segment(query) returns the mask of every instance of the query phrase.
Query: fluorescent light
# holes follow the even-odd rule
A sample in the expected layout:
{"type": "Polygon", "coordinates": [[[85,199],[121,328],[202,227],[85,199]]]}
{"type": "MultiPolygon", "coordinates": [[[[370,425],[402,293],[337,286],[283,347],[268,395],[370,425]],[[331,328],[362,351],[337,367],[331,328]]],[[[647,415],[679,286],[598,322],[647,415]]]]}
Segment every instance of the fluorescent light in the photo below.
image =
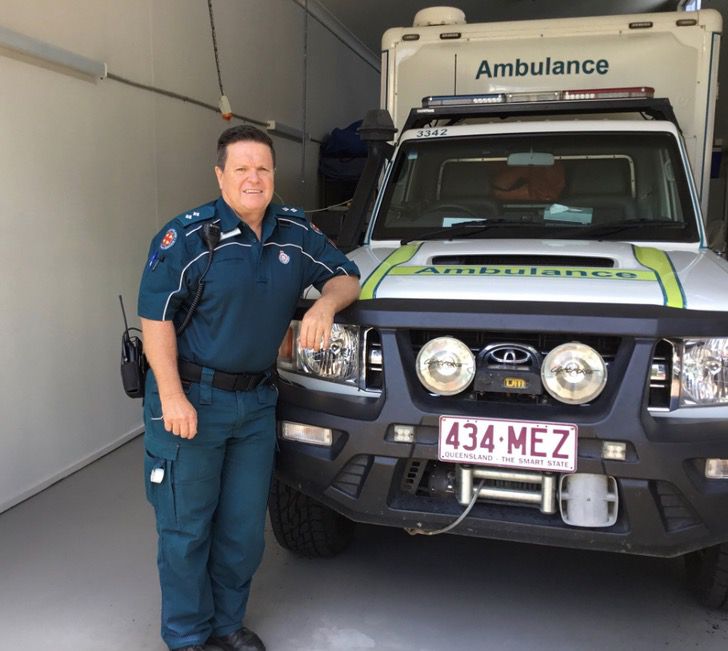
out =
{"type": "Polygon", "coordinates": [[[107,68],[106,63],[96,61],[70,51],[19,33],[4,27],[0,26],[0,53],[3,49],[36,59],[42,62],[52,64],[95,79],[104,79],[107,75],[107,68]]]}

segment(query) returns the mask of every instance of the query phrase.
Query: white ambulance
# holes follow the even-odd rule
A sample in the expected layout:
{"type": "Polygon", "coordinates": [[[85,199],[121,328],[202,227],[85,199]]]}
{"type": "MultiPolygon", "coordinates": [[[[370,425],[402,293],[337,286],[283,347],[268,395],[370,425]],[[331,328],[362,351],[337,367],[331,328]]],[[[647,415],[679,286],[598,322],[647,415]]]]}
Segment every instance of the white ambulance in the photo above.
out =
{"type": "Polygon", "coordinates": [[[707,11],[468,25],[456,9],[420,11],[413,27],[388,30],[383,38],[383,109],[369,114],[361,130],[371,154],[341,235],[362,272],[361,301],[340,316],[329,351],[318,353],[295,346],[296,321],[280,357],[279,462],[269,508],[276,538],[283,546],[305,555],[332,556],[348,543],[354,521],[393,526],[428,535],[445,532],[525,542],[657,556],[687,556],[690,579],[706,604],[728,608],[728,293],[728,263],[708,247],[700,209],[707,195],[721,20],[717,12],[707,11]]]}

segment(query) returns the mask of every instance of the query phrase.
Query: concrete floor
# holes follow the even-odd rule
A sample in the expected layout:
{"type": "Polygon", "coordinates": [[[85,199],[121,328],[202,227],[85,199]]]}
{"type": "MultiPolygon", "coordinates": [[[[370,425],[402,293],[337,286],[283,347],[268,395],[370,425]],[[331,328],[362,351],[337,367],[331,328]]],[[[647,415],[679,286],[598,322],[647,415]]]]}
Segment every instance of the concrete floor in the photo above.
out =
{"type": "MultiPolygon", "coordinates": [[[[247,622],[266,642],[270,651],[353,651],[357,650],[428,651],[443,649],[551,650],[676,649],[725,650],[728,646],[728,613],[718,613],[698,607],[683,587],[681,562],[544,548],[449,536],[412,538],[401,531],[360,526],[354,545],[339,558],[328,561],[299,560],[279,548],[270,534],[266,554],[254,585],[247,622]]],[[[159,598],[155,561],[155,536],[151,509],[144,500],[141,476],[142,441],[138,439],[0,516],[0,650],[107,651],[165,650],[158,636],[159,598]]]]}

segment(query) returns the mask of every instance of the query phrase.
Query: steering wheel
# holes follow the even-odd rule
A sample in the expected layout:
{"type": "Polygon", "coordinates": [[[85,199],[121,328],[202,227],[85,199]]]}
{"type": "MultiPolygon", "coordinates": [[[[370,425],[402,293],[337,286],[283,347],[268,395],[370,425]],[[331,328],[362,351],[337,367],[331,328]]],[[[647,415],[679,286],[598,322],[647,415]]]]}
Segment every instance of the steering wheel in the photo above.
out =
{"type": "Polygon", "coordinates": [[[472,208],[453,202],[441,203],[433,204],[425,208],[421,214],[424,215],[430,214],[436,212],[440,212],[444,210],[454,210],[458,212],[464,213],[476,219],[486,219],[482,214],[477,214],[472,208]]]}

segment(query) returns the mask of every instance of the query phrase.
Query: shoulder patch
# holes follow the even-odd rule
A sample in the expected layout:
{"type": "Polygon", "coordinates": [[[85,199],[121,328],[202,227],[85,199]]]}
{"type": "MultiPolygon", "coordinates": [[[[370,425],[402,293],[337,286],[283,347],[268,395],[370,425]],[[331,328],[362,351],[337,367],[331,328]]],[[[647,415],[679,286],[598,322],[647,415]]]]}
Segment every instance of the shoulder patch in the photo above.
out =
{"type": "Polygon", "coordinates": [[[174,221],[181,226],[184,227],[215,217],[216,211],[214,203],[209,203],[190,210],[177,216],[174,221]]]}
{"type": "Polygon", "coordinates": [[[162,250],[166,250],[171,248],[176,242],[178,237],[177,232],[174,228],[169,228],[166,232],[161,241],[159,247],[162,250]]]}

